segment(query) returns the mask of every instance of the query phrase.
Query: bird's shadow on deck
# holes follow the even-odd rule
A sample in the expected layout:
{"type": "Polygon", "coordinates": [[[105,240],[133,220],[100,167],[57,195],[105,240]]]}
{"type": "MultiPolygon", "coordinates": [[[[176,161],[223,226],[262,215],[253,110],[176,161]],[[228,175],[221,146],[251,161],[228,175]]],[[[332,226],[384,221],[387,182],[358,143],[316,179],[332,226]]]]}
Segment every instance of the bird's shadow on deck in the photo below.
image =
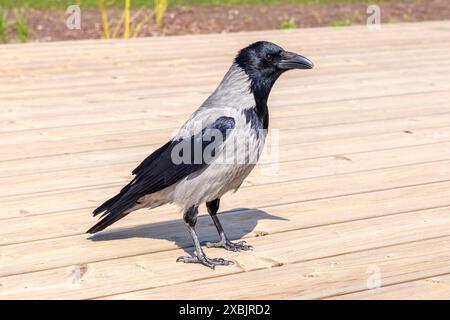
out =
{"type": "MultiPolygon", "coordinates": [[[[93,235],[89,239],[93,241],[107,241],[131,238],[140,238],[161,239],[174,242],[180,248],[184,249],[187,253],[192,254],[194,250],[192,240],[189,235],[181,216],[180,219],[157,223],[142,225],[134,227],[106,231],[93,235]]],[[[231,240],[240,239],[252,232],[256,232],[256,235],[264,235],[264,230],[255,230],[259,220],[267,219],[272,220],[287,220],[287,219],[275,216],[258,209],[252,209],[242,208],[227,211],[217,214],[227,235],[231,240]]],[[[201,242],[210,241],[217,241],[219,236],[210,216],[202,214],[198,218],[196,229],[197,234],[201,242]]]]}

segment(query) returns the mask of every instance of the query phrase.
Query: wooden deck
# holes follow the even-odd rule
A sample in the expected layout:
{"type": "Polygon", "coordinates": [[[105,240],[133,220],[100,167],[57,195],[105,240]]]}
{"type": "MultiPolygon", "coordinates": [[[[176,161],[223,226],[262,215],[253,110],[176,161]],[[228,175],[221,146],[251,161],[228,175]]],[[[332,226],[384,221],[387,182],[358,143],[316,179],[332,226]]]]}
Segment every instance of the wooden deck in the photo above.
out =
{"type": "MultiPolygon", "coordinates": [[[[144,39],[125,41],[91,41],[0,46],[0,277],[0,298],[141,299],[213,298],[218,299],[245,298],[295,299],[344,298],[450,298],[450,21],[440,22],[383,25],[381,31],[369,31],[364,26],[144,39]],[[212,91],[228,68],[236,50],[255,40],[269,39],[310,58],[316,65],[315,70],[290,72],[276,83],[270,100],[271,128],[280,130],[279,173],[271,175],[257,167],[237,193],[222,198],[222,220],[226,231],[235,239],[244,239],[256,248],[253,252],[233,253],[218,249],[205,249],[211,257],[221,256],[236,260],[235,266],[217,267],[215,271],[202,266],[176,263],[176,258],[193,250],[179,213],[171,206],[135,212],[92,240],[84,233],[95,221],[90,212],[129,180],[131,170],[150,152],[163,142],[212,91]]],[[[198,229],[202,240],[217,238],[211,221],[203,206],[198,229]]]]}

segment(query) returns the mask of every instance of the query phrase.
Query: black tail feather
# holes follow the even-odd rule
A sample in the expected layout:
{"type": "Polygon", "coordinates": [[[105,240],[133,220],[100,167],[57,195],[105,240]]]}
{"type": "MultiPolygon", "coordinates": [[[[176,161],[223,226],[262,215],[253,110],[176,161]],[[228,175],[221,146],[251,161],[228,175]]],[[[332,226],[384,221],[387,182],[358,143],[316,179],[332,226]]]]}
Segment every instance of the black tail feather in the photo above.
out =
{"type": "Polygon", "coordinates": [[[91,233],[90,234],[98,232],[103,230],[112,224],[126,216],[129,212],[124,211],[126,212],[108,212],[106,216],[103,218],[87,231],[87,233],[91,233]]]}
{"type": "Polygon", "coordinates": [[[124,217],[135,208],[138,201],[141,197],[158,191],[174,183],[191,172],[197,170],[198,165],[182,165],[178,167],[174,167],[171,156],[173,141],[169,141],[146,158],[133,172],[135,178],[128,184],[116,195],[104,203],[93,211],[94,217],[102,213],[100,221],[87,231],[87,233],[94,233],[102,230],[124,217]]]}
{"type": "Polygon", "coordinates": [[[103,215],[101,220],[97,222],[94,226],[87,231],[87,233],[93,233],[104,230],[104,229],[127,215],[132,211],[128,210],[133,207],[136,202],[127,200],[123,198],[122,192],[107,201],[101,206],[94,211],[94,216],[104,211],[103,215]]]}
{"type": "Polygon", "coordinates": [[[101,213],[108,210],[118,203],[121,199],[127,192],[135,181],[135,179],[133,179],[130,183],[123,187],[119,193],[105,202],[100,206],[93,211],[93,215],[96,216],[101,213]]]}
{"type": "Polygon", "coordinates": [[[93,215],[96,216],[101,213],[108,210],[108,208],[109,208],[121,198],[122,194],[120,193],[105,202],[100,206],[93,211],[93,215]]]}
{"type": "Polygon", "coordinates": [[[94,226],[87,231],[87,233],[94,233],[102,230],[109,226],[115,222],[126,216],[129,212],[125,212],[129,209],[136,203],[128,197],[124,197],[130,188],[134,181],[127,185],[116,195],[110,199],[105,202],[100,206],[93,211],[93,215],[96,216],[103,212],[101,220],[97,222],[94,226]]]}

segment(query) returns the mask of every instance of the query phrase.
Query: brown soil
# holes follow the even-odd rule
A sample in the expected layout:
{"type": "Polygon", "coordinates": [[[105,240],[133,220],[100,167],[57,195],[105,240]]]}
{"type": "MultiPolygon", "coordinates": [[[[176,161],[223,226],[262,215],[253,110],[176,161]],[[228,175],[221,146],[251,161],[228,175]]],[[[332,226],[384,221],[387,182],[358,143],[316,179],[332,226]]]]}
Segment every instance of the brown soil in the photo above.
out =
{"type": "MultiPolygon", "coordinates": [[[[178,35],[229,32],[257,30],[280,29],[283,22],[291,21],[299,28],[322,26],[329,26],[339,21],[347,21],[354,25],[366,23],[367,16],[367,4],[357,3],[327,4],[284,4],[262,5],[172,7],[166,12],[165,25],[161,31],[157,29],[151,18],[135,36],[178,35]]],[[[66,15],[64,10],[39,10],[27,9],[30,31],[29,40],[34,41],[72,40],[79,39],[101,38],[103,34],[100,15],[98,9],[82,9],[82,23],[81,30],[70,30],[65,26],[66,15]]],[[[447,0],[401,0],[393,2],[385,2],[379,3],[382,23],[401,22],[450,19],[450,6],[447,0]]],[[[114,31],[122,13],[119,9],[109,9],[109,17],[112,22],[111,30],[114,31]]],[[[146,15],[152,15],[152,9],[133,10],[132,15],[136,15],[135,25],[142,21],[146,15]]],[[[10,42],[16,42],[14,31],[10,30],[8,34],[10,42]]],[[[122,30],[117,33],[121,37],[122,30]]]]}

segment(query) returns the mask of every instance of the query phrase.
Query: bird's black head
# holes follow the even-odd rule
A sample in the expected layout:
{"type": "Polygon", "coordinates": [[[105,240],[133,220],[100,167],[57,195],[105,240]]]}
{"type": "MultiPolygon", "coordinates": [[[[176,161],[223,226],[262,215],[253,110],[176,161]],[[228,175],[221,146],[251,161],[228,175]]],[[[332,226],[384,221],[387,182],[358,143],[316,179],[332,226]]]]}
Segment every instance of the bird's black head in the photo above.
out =
{"type": "Polygon", "coordinates": [[[313,68],[313,63],[306,58],[298,54],[286,51],[282,48],[273,43],[265,41],[260,41],[252,44],[240,51],[235,59],[236,64],[242,68],[250,78],[252,85],[256,89],[268,90],[269,92],[274,83],[283,72],[293,69],[309,69],[313,68]]]}

